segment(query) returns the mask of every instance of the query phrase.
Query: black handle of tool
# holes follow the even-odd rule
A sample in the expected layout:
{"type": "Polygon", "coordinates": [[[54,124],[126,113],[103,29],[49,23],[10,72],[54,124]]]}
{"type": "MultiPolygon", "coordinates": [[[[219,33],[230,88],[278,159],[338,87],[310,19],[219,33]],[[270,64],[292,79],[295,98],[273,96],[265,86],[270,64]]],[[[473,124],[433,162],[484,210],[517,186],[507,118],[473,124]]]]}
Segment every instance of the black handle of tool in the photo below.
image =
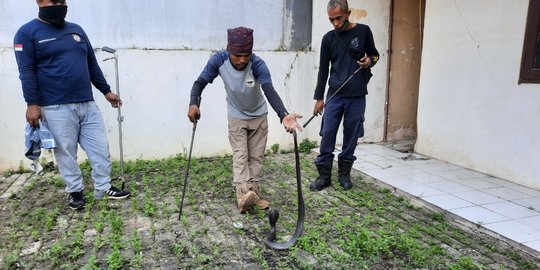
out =
{"type": "MultiPolygon", "coordinates": [[[[304,128],[313,120],[315,116],[318,116],[314,114],[314,115],[311,116],[305,124],[304,122],[303,128],[304,128]]],[[[323,107],[324,109],[324,104],[323,107]]]]}
{"type": "MultiPolygon", "coordinates": [[[[193,127],[191,140],[187,166],[184,180],[184,184],[183,189],[181,201],[179,209],[179,215],[178,220],[181,220],[184,199],[187,185],[187,181],[189,176],[189,170],[190,168],[192,151],[193,147],[194,137],[196,129],[197,123],[193,123],[193,127]]],[[[197,99],[197,106],[200,107],[201,99],[200,95],[197,99]]]]}
{"type": "MultiPolygon", "coordinates": [[[[323,105],[323,109],[327,104],[345,85],[358,71],[362,69],[362,66],[360,66],[353,72],[341,86],[335,91],[333,95],[329,97],[323,105]]],[[[313,119],[318,114],[315,114],[311,116],[305,124],[304,122],[303,128],[305,128],[313,119]]]]}
{"type": "Polygon", "coordinates": [[[104,46],[103,48],[102,46],[102,51],[103,51],[114,54],[116,51],[116,50],[106,46],[104,46]]]}

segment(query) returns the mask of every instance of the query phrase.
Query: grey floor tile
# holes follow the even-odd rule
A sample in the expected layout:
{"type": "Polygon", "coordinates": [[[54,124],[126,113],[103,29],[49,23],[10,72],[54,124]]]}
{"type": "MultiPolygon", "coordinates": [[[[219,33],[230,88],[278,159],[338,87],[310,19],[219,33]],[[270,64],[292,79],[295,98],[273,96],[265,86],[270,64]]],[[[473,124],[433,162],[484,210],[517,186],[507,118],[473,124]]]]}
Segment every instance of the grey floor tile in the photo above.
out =
{"type": "Polygon", "coordinates": [[[529,217],[518,219],[516,220],[519,222],[532,227],[540,231],[540,216],[531,216],[533,217],[529,217]]]}
{"type": "Polygon", "coordinates": [[[483,180],[479,178],[469,178],[465,179],[457,179],[452,181],[465,185],[474,189],[480,190],[493,188],[500,187],[502,187],[500,185],[487,181],[483,180]]]}
{"type": "Polygon", "coordinates": [[[414,166],[415,168],[431,173],[436,173],[460,169],[461,168],[454,165],[438,161],[439,162],[427,162],[423,164],[419,164],[414,166]]]}
{"type": "Polygon", "coordinates": [[[404,166],[402,167],[394,167],[387,169],[394,172],[396,174],[394,175],[412,176],[418,174],[424,173],[424,172],[415,168],[404,166]]]}
{"type": "Polygon", "coordinates": [[[486,224],[484,227],[520,243],[537,241],[540,240],[540,231],[514,220],[505,221],[501,222],[486,224]]]}
{"type": "Polygon", "coordinates": [[[459,170],[458,171],[473,178],[488,177],[490,176],[483,173],[471,170],[469,170],[464,168],[459,170]]]}
{"type": "Polygon", "coordinates": [[[441,182],[432,183],[428,184],[428,185],[434,188],[436,188],[451,194],[460,192],[469,191],[473,189],[471,188],[466,186],[452,181],[443,181],[441,182]]]}
{"type": "Polygon", "coordinates": [[[443,209],[447,210],[474,206],[473,204],[467,201],[457,197],[450,194],[443,194],[441,195],[426,196],[423,199],[443,209]]]}
{"type": "Polygon", "coordinates": [[[413,181],[425,184],[432,183],[436,183],[438,182],[449,181],[445,179],[435,175],[423,172],[419,172],[421,173],[416,173],[413,175],[408,175],[413,181]]]}
{"type": "Polygon", "coordinates": [[[403,163],[406,166],[417,168],[419,169],[424,168],[424,169],[434,165],[437,166],[437,164],[443,165],[441,164],[444,164],[440,161],[432,159],[428,160],[400,160],[399,162],[403,163]]]}
{"type": "Polygon", "coordinates": [[[445,192],[431,187],[426,184],[420,184],[418,185],[402,186],[400,189],[410,194],[421,198],[429,196],[446,194],[445,193],[445,192]]]}
{"type": "Polygon", "coordinates": [[[517,184],[514,183],[507,180],[502,179],[494,177],[487,177],[483,178],[478,178],[480,179],[497,184],[498,185],[504,187],[516,186],[517,184]]]}
{"type": "Polygon", "coordinates": [[[364,173],[368,175],[377,179],[381,180],[385,177],[392,175],[392,173],[391,172],[387,172],[387,170],[382,168],[377,168],[379,169],[366,169],[362,171],[364,173]]]}
{"type": "Polygon", "coordinates": [[[511,189],[533,196],[531,197],[535,197],[540,198],[540,191],[535,189],[534,189],[519,185],[513,185],[508,187],[511,189]]]}
{"type": "Polygon", "coordinates": [[[482,225],[497,222],[505,221],[510,220],[509,218],[482,207],[480,206],[474,206],[470,207],[449,210],[451,212],[472,222],[482,225]]]}
{"type": "Polygon", "coordinates": [[[422,183],[420,183],[410,179],[408,176],[396,175],[394,176],[387,176],[380,180],[392,186],[400,188],[404,186],[418,185],[422,183]]]}
{"type": "Polygon", "coordinates": [[[474,190],[470,191],[457,193],[454,193],[453,195],[466,200],[472,203],[477,205],[481,205],[499,202],[504,201],[504,200],[500,198],[483,192],[478,190],[474,190]]]}
{"type": "Polygon", "coordinates": [[[392,153],[397,152],[399,152],[388,148],[387,147],[375,144],[371,144],[373,145],[368,146],[365,150],[372,153],[381,154],[392,153]]]}
{"type": "Polygon", "coordinates": [[[459,180],[471,178],[471,177],[465,174],[460,170],[447,170],[449,171],[444,171],[434,172],[433,174],[449,180],[459,180]]]}
{"type": "Polygon", "coordinates": [[[518,219],[527,217],[536,216],[540,215],[537,211],[534,211],[512,202],[506,201],[501,202],[493,203],[483,205],[483,207],[491,210],[495,212],[513,219],[518,219]]]}
{"type": "Polygon", "coordinates": [[[529,198],[532,196],[518,191],[516,191],[507,187],[498,187],[496,188],[484,189],[483,192],[509,201],[512,200],[517,200],[522,199],[529,198]]]}
{"type": "Polygon", "coordinates": [[[537,251],[540,251],[540,240],[535,241],[525,242],[523,243],[526,247],[527,246],[537,251]]]}
{"type": "Polygon", "coordinates": [[[358,160],[353,164],[353,168],[360,171],[378,169],[382,169],[382,168],[370,162],[364,161],[358,161],[358,160]]]}
{"type": "Polygon", "coordinates": [[[402,160],[407,157],[412,154],[407,153],[403,153],[398,151],[390,150],[389,152],[381,153],[387,156],[392,157],[396,159],[402,160]]]}
{"type": "Polygon", "coordinates": [[[378,160],[372,161],[370,162],[382,168],[399,167],[405,167],[405,165],[395,160],[389,159],[385,159],[387,160],[378,160]]]}
{"type": "Polygon", "coordinates": [[[384,178],[389,176],[404,175],[413,175],[416,173],[421,173],[421,171],[419,171],[413,168],[405,167],[388,167],[390,168],[375,169],[369,170],[365,170],[364,173],[381,180],[384,180],[384,178]]]}
{"type": "Polygon", "coordinates": [[[404,153],[376,144],[359,144],[355,152],[358,159],[353,166],[367,174],[412,195],[424,200],[513,240],[540,251],[540,191],[519,185],[509,181],[491,176],[439,160],[414,153],[404,153]]]}
{"type": "Polygon", "coordinates": [[[364,161],[372,162],[375,161],[380,161],[389,160],[389,158],[387,157],[376,154],[370,153],[372,154],[357,157],[357,159],[364,161]]]}
{"type": "Polygon", "coordinates": [[[532,197],[534,198],[529,198],[517,200],[513,200],[512,202],[513,202],[527,208],[532,209],[530,210],[540,211],[540,197],[532,197]]]}
{"type": "Polygon", "coordinates": [[[427,157],[422,156],[418,156],[417,159],[402,159],[402,162],[407,165],[412,166],[423,166],[431,164],[431,165],[438,164],[444,164],[444,162],[438,160],[427,157]]]}

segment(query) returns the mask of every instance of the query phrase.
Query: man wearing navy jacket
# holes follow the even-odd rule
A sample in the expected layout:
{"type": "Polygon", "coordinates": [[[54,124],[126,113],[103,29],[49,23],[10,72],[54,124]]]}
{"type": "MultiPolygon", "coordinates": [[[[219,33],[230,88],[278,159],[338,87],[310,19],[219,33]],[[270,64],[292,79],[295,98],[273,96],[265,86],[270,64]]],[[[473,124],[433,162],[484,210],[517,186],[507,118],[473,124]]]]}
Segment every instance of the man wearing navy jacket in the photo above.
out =
{"type": "Polygon", "coordinates": [[[325,34],[322,40],[320,52],[320,64],[316,89],[314,95],[316,101],[313,112],[314,115],[322,114],[323,108],[325,108],[320,131],[321,139],[320,152],[315,161],[320,176],[309,185],[311,191],[319,191],[331,185],[331,174],[337,133],[341,121],[343,118],[343,143],[342,150],[338,157],[339,175],[338,180],[343,189],[347,190],[353,187],[350,177],[350,172],[355,159],[354,153],[358,139],[364,135],[363,121],[366,104],[367,85],[371,76],[370,68],[378,62],[379,54],[375,47],[372,32],[367,25],[348,22],[351,11],[346,0],[330,0],[327,7],[328,18],[334,29],[325,34]],[[327,97],[336,96],[324,106],[324,91],[329,74],[327,97]],[[354,71],[361,67],[358,73],[354,71]],[[347,79],[352,76],[348,83],[347,79]],[[337,89],[341,90],[336,93],[337,89]]]}
{"type": "Polygon", "coordinates": [[[131,194],[111,186],[110,170],[111,162],[103,119],[92,95],[92,83],[114,107],[122,106],[122,101],[110,89],[99,66],[87,35],[79,25],[65,21],[67,6],[65,0],[36,0],[39,7],[39,16],[22,26],[15,35],[14,48],[22,85],[24,99],[27,103],[26,118],[29,124],[34,127],[38,125],[40,120],[49,128],[57,144],[54,152],[60,173],[66,185],[65,191],[69,194],[69,206],[73,209],[84,209],[83,187],[82,174],[77,162],[77,151],[78,143],[84,149],[91,163],[94,183],[94,197],[99,199],[106,196],[112,199],[126,198],[131,194]]]}

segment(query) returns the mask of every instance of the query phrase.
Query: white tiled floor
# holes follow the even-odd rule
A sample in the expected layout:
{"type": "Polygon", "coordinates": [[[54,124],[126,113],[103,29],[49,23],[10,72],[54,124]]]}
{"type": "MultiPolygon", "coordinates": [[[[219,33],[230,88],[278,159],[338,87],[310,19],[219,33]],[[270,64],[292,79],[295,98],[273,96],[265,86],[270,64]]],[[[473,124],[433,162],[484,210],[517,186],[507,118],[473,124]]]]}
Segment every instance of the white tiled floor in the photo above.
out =
{"type": "Polygon", "coordinates": [[[486,228],[540,252],[540,191],[519,185],[503,179],[497,178],[417,154],[402,153],[377,144],[360,144],[357,148],[355,154],[357,158],[353,168],[417,197],[464,218],[478,225],[486,228]]]}

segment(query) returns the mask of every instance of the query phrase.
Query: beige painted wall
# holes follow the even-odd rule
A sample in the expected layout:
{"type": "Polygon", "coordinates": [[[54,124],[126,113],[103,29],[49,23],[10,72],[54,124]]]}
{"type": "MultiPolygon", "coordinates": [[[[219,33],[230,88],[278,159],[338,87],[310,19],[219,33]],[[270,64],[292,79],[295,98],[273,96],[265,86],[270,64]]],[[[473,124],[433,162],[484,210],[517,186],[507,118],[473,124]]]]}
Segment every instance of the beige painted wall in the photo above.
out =
{"type": "Polygon", "coordinates": [[[421,0],[402,0],[398,1],[394,1],[393,9],[391,49],[390,70],[391,75],[389,81],[386,136],[386,140],[390,142],[404,140],[412,140],[416,138],[416,127],[417,111],[418,91],[420,72],[422,39],[421,38],[423,30],[422,25],[422,15],[425,1],[421,0]]]}

